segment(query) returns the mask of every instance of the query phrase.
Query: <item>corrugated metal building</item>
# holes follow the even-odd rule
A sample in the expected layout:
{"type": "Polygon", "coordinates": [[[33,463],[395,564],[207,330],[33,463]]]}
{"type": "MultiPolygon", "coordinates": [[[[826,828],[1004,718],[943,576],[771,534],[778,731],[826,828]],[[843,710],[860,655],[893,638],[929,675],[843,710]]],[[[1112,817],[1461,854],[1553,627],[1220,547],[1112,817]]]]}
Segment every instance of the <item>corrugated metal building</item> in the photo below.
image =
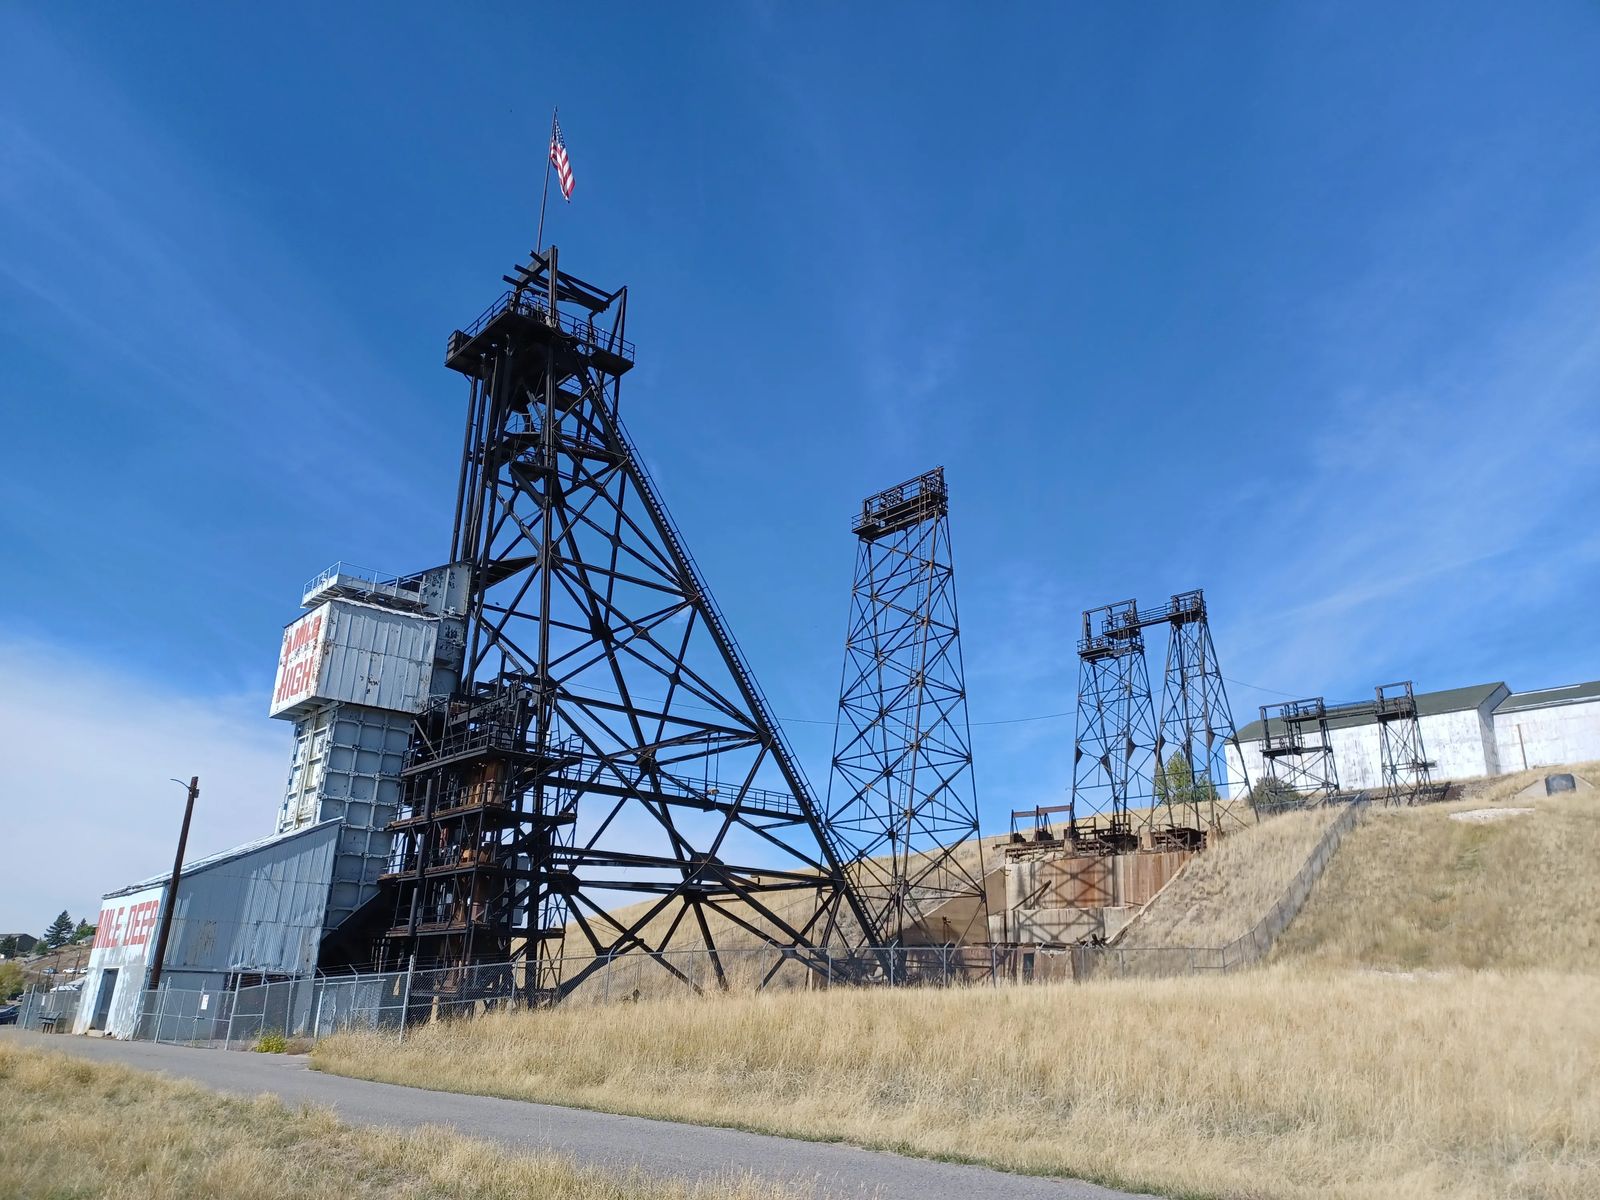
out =
{"type": "Polygon", "coordinates": [[[335,930],[377,897],[393,839],[388,830],[400,800],[401,776],[414,718],[438,694],[451,691],[459,674],[464,643],[465,567],[447,566],[404,577],[384,576],[338,563],[309,582],[300,601],[306,611],[284,630],[270,715],[295,722],[294,753],[277,824],[281,833],[332,819],[341,823],[340,844],[326,917],[328,930],[335,930]]]}
{"type": "MultiPolygon", "coordinates": [[[[340,830],[338,821],[328,821],[249,844],[186,865],[180,881],[163,972],[163,987],[222,992],[231,987],[235,977],[284,976],[309,973],[316,964],[324,927],[340,830]]],[[[102,1031],[117,1037],[131,1037],[136,1030],[170,882],[164,875],[109,892],[104,899],[82,991],[75,1032],[102,1031]]]]}
{"type": "MultiPolygon", "coordinates": [[[[1600,681],[1516,694],[1502,681],[1415,695],[1425,757],[1435,764],[1430,773],[1435,780],[1471,779],[1544,766],[1559,766],[1600,759],[1600,681]]],[[[1329,733],[1339,785],[1344,790],[1382,789],[1380,734],[1373,715],[1330,719],[1329,733]]],[[[1238,731],[1241,753],[1228,747],[1230,782],[1238,788],[1242,766],[1252,784],[1265,776],[1260,748],[1263,728],[1258,719],[1238,731]]]]}

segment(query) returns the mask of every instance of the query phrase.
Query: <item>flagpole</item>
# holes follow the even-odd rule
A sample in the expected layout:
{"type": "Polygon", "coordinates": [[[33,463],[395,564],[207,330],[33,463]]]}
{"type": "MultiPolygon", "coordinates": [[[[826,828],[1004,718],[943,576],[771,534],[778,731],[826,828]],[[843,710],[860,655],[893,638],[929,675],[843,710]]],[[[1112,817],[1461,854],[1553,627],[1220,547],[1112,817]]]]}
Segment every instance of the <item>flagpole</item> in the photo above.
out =
{"type": "MultiPolygon", "coordinates": [[[[546,172],[542,194],[538,230],[536,237],[536,252],[543,254],[542,232],[545,218],[552,161],[549,144],[547,145],[546,162],[546,172]]],[[[557,108],[552,109],[552,127],[551,131],[552,145],[557,117],[557,108]]]]}

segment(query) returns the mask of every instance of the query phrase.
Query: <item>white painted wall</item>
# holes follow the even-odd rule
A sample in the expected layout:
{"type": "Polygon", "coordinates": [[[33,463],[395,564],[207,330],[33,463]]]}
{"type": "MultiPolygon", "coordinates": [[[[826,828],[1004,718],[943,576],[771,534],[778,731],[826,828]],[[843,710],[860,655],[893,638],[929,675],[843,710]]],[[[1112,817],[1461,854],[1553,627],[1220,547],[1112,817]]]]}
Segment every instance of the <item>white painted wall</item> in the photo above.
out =
{"type": "Polygon", "coordinates": [[[77,1033],[86,1033],[99,1006],[102,987],[111,986],[113,990],[106,1032],[118,1038],[131,1038],[137,1026],[148,969],[153,956],[165,884],[141,891],[105,899],[102,904],[73,1030],[77,1033]],[[113,968],[118,973],[110,980],[105,973],[113,968]]]}
{"type": "MultiPolygon", "coordinates": [[[[1425,757],[1436,764],[1430,773],[1434,780],[1474,778],[1499,773],[1499,757],[1486,704],[1485,710],[1468,710],[1424,716],[1419,719],[1425,757]]],[[[1332,729],[1328,738],[1333,751],[1340,790],[1376,790],[1383,786],[1380,733],[1375,723],[1332,729]]],[[[1266,775],[1259,742],[1243,742],[1242,764],[1252,784],[1266,775]]],[[[1228,747],[1228,772],[1235,795],[1239,786],[1241,756],[1228,747]]]]}
{"type": "Polygon", "coordinates": [[[1600,699],[1575,703],[1552,705],[1494,714],[1494,731],[1502,770],[1507,773],[1529,768],[1566,765],[1600,759],[1600,699]]]}

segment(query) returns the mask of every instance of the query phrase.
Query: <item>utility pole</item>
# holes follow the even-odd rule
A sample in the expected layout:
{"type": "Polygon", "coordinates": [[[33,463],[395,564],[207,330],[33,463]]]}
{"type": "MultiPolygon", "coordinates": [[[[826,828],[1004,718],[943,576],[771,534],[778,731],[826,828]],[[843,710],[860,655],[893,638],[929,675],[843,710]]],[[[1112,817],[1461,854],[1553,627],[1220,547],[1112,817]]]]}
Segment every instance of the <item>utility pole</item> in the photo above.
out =
{"type": "Polygon", "coordinates": [[[195,802],[199,793],[198,775],[191,778],[187,787],[187,800],[157,942],[148,990],[154,991],[158,989],[163,968],[173,913],[175,907],[188,834],[195,802]]]}

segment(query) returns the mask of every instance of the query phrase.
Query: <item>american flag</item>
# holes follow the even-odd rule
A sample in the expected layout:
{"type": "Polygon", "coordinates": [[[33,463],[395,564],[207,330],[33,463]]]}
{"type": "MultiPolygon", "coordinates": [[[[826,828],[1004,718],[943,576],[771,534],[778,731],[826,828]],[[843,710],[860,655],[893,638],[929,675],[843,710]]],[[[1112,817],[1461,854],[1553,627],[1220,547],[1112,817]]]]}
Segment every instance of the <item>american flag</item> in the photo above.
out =
{"type": "Polygon", "coordinates": [[[564,139],[557,119],[553,116],[552,132],[549,155],[558,175],[560,188],[564,198],[570,202],[574,187],[574,178],[564,139]]]}

